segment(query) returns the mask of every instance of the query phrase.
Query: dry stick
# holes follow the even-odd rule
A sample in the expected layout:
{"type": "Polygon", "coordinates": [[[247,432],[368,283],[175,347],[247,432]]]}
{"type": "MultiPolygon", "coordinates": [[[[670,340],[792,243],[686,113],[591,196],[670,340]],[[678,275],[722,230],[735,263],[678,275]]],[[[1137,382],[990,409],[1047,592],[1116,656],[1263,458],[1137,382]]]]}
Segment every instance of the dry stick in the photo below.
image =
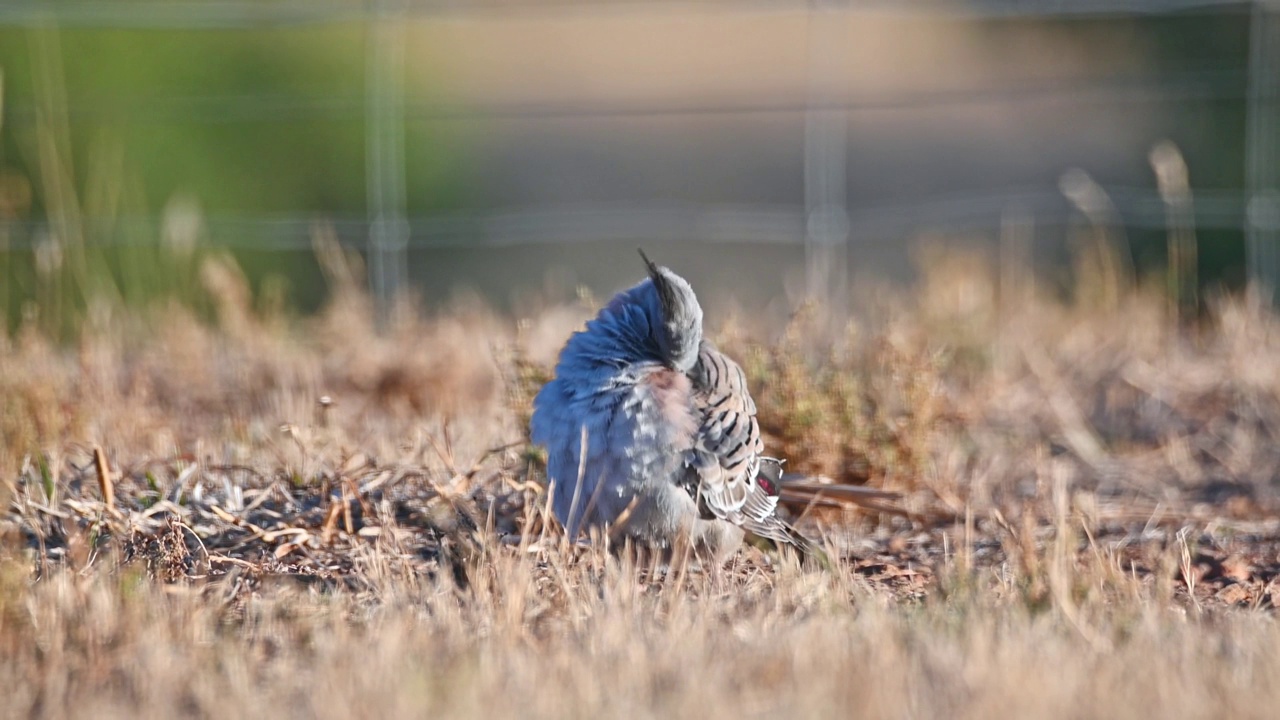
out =
{"type": "Polygon", "coordinates": [[[444,448],[429,434],[424,435],[426,439],[451,476],[451,481],[465,480],[463,487],[464,491],[470,487],[470,483],[485,461],[494,454],[503,452],[513,447],[523,444],[522,441],[508,443],[488,449],[477,458],[465,473],[458,469],[448,433],[448,426],[447,421],[443,429],[445,440],[444,448]]]}
{"type": "Polygon", "coordinates": [[[845,489],[858,490],[864,489],[857,486],[833,485],[817,487],[782,487],[778,498],[783,502],[794,503],[804,502],[806,506],[797,520],[798,523],[814,509],[819,507],[832,508],[842,508],[857,507],[865,510],[914,519],[914,515],[908,510],[878,502],[882,499],[901,499],[901,494],[869,489],[864,493],[847,493],[845,489]]]}
{"type": "Polygon", "coordinates": [[[479,470],[484,462],[494,455],[525,444],[523,440],[519,441],[509,442],[498,446],[492,447],[483,452],[473,463],[470,469],[463,476],[469,479],[474,476],[479,470]]]}
{"type": "Polygon", "coordinates": [[[451,449],[447,447],[442,448],[440,445],[430,433],[425,433],[424,437],[430,445],[437,456],[444,464],[447,471],[454,477],[460,476],[461,474],[456,467],[451,449]]]}
{"type": "Polygon", "coordinates": [[[585,524],[589,524],[598,499],[605,485],[604,476],[600,475],[596,480],[594,488],[583,513],[581,521],[585,524]]]}
{"type": "Polygon", "coordinates": [[[348,481],[342,484],[341,489],[341,496],[344,525],[348,535],[354,535],[355,530],[351,508],[351,503],[352,499],[349,495],[348,481]]]}
{"type": "Polygon", "coordinates": [[[322,526],[322,543],[327,546],[332,542],[333,536],[336,529],[338,519],[341,509],[337,502],[331,502],[330,507],[326,514],[326,518],[322,526]]]}
{"type": "MultiPolygon", "coordinates": [[[[609,529],[608,536],[611,542],[616,542],[628,524],[634,511],[640,501],[640,497],[637,493],[609,529]]],[[[589,503],[589,510],[592,504],[589,503]]],[[[593,493],[593,501],[595,494],[597,493],[593,493]]]]}
{"type": "Polygon", "coordinates": [[[542,521],[540,530],[539,543],[540,547],[545,538],[551,526],[550,519],[554,519],[552,508],[552,503],[556,487],[556,483],[555,479],[549,479],[547,487],[546,501],[542,509],[542,521]]]}
{"type": "Polygon", "coordinates": [[[804,508],[796,518],[795,524],[799,524],[806,520],[816,507],[820,505],[822,498],[820,493],[816,493],[808,499],[804,508]]]}
{"type": "MultiPolygon", "coordinates": [[[[29,508],[33,509],[39,513],[64,520],[69,520],[74,517],[71,513],[32,501],[28,501],[26,504],[29,508]]],[[[36,523],[31,523],[32,527],[36,527],[36,523]]]]}
{"type": "Polygon", "coordinates": [[[216,504],[209,507],[212,513],[224,522],[231,524],[242,529],[248,530],[263,542],[274,543],[277,538],[289,534],[306,533],[306,530],[295,528],[288,528],[281,530],[268,531],[261,527],[249,521],[231,514],[216,504]]]}
{"type": "Polygon", "coordinates": [[[371,493],[394,480],[398,477],[407,477],[407,474],[403,475],[398,475],[399,470],[383,469],[378,472],[374,475],[372,480],[367,481],[362,489],[362,493],[371,493]]]}
{"type": "Polygon", "coordinates": [[[588,448],[588,433],[587,428],[584,423],[581,428],[579,465],[577,479],[571,501],[570,511],[566,525],[566,539],[571,544],[577,541],[578,528],[576,524],[578,505],[583,482],[585,477],[587,452],[588,448]]]}
{"type": "Polygon", "coordinates": [[[257,497],[250,503],[241,510],[241,514],[247,514],[261,506],[268,500],[280,484],[280,480],[272,480],[270,485],[260,491],[257,497]]]}
{"type": "Polygon", "coordinates": [[[94,459],[101,496],[108,511],[114,513],[115,509],[114,498],[114,488],[112,475],[104,450],[98,445],[94,445],[93,450],[94,459]]]}
{"type": "MultiPolygon", "coordinates": [[[[349,476],[342,476],[342,486],[344,499],[348,497],[361,505],[362,512],[365,516],[370,517],[376,516],[374,508],[366,498],[360,491],[353,478],[349,476]]],[[[353,528],[350,532],[354,532],[353,528]]]]}
{"type": "Polygon", "coordinates": [[[219,554],[220,555],[210,555],[208,559],[210,563],[229,564],[233,564],[252,569],[258,569],[258,565],[242,559],[219,554]]]}
{"type": "MultiPolygon", "coordinates": [[[[536,505],[531,511],[529,508],[529,503],[525,502],[523,506],[525,511],[521,520],[521,524],[519,541],[517,545],[522,556],[528,551],[530,543],[530,533],[537,519],[536,505]]],[[[545,523],[543,523],[543,529],[545,532],[545,523]]]]}
{"type": "Polygon", "coordinates": [[[176,520],[172,521],[174,525],[187,531],[196,541],[204,554],[206,561],[206,572],[210,572],[211,568],[212,558],[207,548],[197,533],[189,526],[183,522],[176,520]]]}

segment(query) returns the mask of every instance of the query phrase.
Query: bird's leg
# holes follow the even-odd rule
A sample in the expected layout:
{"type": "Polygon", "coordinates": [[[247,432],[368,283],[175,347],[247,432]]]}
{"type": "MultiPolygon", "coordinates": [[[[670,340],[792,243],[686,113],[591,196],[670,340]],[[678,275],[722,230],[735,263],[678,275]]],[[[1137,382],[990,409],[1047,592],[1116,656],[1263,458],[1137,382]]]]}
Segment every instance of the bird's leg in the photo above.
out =
{"type": "Polygon", "coordinates": [[[694,520],[689,531],[689,541],[695,555],[707,566],[721,566],[743,545],[744,531],[739,527],[728,521],[717,519],[705,519],[699,518],[694,520]]]}

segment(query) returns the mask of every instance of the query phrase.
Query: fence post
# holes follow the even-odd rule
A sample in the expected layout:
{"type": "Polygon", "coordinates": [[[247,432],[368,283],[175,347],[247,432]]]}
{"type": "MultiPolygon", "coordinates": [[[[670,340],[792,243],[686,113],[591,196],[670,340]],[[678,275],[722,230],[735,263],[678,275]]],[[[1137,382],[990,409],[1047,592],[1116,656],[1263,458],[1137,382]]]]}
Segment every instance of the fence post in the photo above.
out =
{"type": "Polygon", "coordinates": [[[367,206],[370,223],[369,256],[369,280],[380,324],[387,323],[393,302],[406,283],[409,227],[405,215],[405,174],[403,148],[404,124],[405,9],[403,0],[375,0],[367,22],[366,72],[366,172],[367,206]]]}
{"type": "Polygon", "coordinates": [[[810,299],[823,301],[827,311],[837,318],[843,315],[847,301],[849,222],[847,207],[847,175],[848,115],[842,104],[842,43],[846,38],[848,16],[838,0],[811,0],[808,37],[809,65],[808,105],[805,116],[804,166],[806,289],[810,299]]]}
{"type": "Polygon", "coordinates": [[[1250,22],[1250,36],[1246,133],[1246,160],[1245,227],[1249,279],[1273,303],[1277,300],[1276,291],[1280,284],[1280,159],[1280,4],[1273,0],[1254,0],[1250,22]]]}

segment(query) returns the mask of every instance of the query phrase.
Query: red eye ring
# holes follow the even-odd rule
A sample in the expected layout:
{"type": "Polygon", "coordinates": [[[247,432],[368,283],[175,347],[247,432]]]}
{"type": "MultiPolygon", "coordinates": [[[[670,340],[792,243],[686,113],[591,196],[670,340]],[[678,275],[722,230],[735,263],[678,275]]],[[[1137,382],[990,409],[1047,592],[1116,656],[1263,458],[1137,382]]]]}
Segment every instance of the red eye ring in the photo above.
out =
{"type": "Polygon", "coordinates": [[[772,481],[762,475],[757,477],[758,484],[764,489],[766,493],[772,496],[778,495],[779,491],[772,481]]]}

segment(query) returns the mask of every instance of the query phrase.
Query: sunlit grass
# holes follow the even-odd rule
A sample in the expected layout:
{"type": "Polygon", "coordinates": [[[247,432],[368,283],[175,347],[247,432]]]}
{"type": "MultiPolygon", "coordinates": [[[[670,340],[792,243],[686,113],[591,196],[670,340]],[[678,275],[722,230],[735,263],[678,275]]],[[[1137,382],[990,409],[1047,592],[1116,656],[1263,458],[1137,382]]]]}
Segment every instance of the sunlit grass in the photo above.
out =
{"type": "Polygon", "coordinates": [[[1160,297],[1129,293],[1121,315],[1035,298],[1011,306],[981,284],[972,259],[935,257],[920,286],[834,332],[812,307],[770,337],[712,328],[726,350],[744,360],[771,448],[790,458],[788,469],[902,492],[909,518],[792,506],[804,528],[824,538],[838,560],[829,568],[801,566],[790,556],[746,548],[725,568],[655,567],[602,549],[568,549],[545,514],[541,465],[525,438],[530,395],[548,375],[556,348],[592,309],[565,306],[518,323],[475,306],[425,316],[404,305],[384,333],[375,331],[358,261],[321,236],[316,246],[333,298],[316,318],[297,318],[257,303],[232,261],[206,256],[194,270],[208,316],[175,301],[91,312],[70,343],[33,321],[0,342],[0,498],[7,508],[0,524],[0,675],[11,715],[336,714],[590,716],[852,715],[874,717],[1269,716],[1277,700],[1276,462],[1271,439],[1280,419],[1280,334],[1271,312],[1247,298],[1218,300],[1199,329],[1179,329],[1160,297]],[[102,448],[115,503],[105,504],[94,448],[102,448]]]}

